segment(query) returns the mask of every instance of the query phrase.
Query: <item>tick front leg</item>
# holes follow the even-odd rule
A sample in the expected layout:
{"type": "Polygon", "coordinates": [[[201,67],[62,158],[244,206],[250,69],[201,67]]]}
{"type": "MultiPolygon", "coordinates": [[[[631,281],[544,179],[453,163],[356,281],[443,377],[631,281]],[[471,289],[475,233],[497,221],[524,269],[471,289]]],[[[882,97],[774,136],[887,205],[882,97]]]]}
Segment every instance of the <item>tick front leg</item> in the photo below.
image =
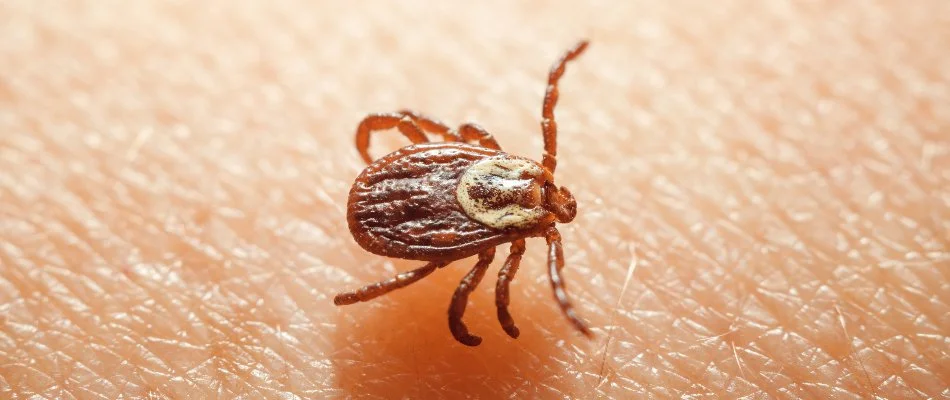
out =
{"type": "Polygon", "coordinates": [[[500,146],[492,135],[479,125],[472,123],[467,123],[460,126],[458,130],[462,137],[466,141],[478,141],[481,146],[492,149],[501,150],[500,146]]]}
{"type": "Polygon", "coordinates": [[[563,313],[568,319],[581,333],[590,338],[594,335],[587,326],[575,313],[573,306],[568,297],[563,279],[561,275],[561,271],[564,266],[564,259],[560,233],[553,225],[544,233],[549,247],[548,256],[548,273],[555,297],[563,313]]]}
{"type": "Polygon", "coordinates": [[[481,253],[480,252],[478,261],[471,271],[463,278],[455,292],[448,312],[449,316],[448,320],[450,330],[457,341],[468,346],[478,346],[482,340],[481,338],[470,334],[466,326],[462,320],[467,304],[470,293],[474,290],[482,279],[495,254],[495,249],[491,248],[481,253]]]}
{"type": "Polygon", "coordinates": [[[582,41],[566,52],[554,65],[550,70],[542,108],[542,120],[541,124],[545,151],[543,156],[542,163],[545,168],[552,174],[555,172],[557,151],[557,124],[555,119],[554,110],[557,104],[559,96],[558,83],[564,73],[566,64],[577,57],[584,52],[588,45],[588,41],[582,41]]]}
{"type": "Polygon", "coordinates": [[[353,304],[359,302],[365,302],[400,288],[405,287],[422,279],[432,273],[435,269],[440,268],[448,264],[448,262],[431,262],[417,269],[401,273],[388,280],[365,286],[355,291],[347,292],[339,294],[334,298],[334,304],[338,306],[353,304]]]}
{"type": "Polygon", "coordinates": [[[399,113],[391,113],[387,114],[372,114],[364,118],[358,126],[356,136],[356,146],[361,156],[367,164],[371,163],[372,159],[368,153],[368,149],[370,144],[370,134],[375,131],[390,129],[395,127],[414,144],[419,143],[424,143],[429,141],[421,129],[416,125],[411,116],[404,115],[399,113]]]}
{"type": "Polygon", "coordinates": [[[508,310],[508,306],[510,303],[509,286],[515,275],[519,267],[521,259],[525,251],[525,240],[521,239],[512,242],[509,255],[499,273],[496,289],[496,303],[498,319],[506,333],[513,338],[518,338],[520,334],[519,330],[515,325],[514,321],[508,310]]]}

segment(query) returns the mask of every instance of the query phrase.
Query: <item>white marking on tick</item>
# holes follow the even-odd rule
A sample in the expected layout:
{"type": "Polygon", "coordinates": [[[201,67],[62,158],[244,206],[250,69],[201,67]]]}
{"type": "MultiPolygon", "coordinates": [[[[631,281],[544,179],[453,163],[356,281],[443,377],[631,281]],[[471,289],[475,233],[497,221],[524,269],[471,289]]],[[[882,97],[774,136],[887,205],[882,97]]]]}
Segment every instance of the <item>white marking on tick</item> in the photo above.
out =
{"type": "Polygon", "coordinates": [[[501,157],[482,160],[468,168],[461,178],[456,192],[457,200],[467,215],[479,222],[497,229],[514,228],[524,228],[537,223],[548,213],[540,204],[540,186],[536,179],[543,174],[543,170],[537,163],[523,159],[501,157]],[[492,207],[490,203],[497,203],[500,197],[518,198],[518,195],[528,192],[534,198],[535,207],[528,207],[515,203],[510,203],[500,207],[492,207]],[[470,190],[483,188],[488,197],[484,198],[473,198],[470,190]]]}

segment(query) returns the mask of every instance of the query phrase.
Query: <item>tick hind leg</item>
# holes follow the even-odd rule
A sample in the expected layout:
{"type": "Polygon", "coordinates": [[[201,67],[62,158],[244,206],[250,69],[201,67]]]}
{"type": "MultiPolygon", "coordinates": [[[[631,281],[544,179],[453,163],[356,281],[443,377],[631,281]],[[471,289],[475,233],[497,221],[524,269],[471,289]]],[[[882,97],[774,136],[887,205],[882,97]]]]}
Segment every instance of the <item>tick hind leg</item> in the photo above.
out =
{"type": "Polygon", "coordinates": [[[436,269],[447,265],[447,262],[431,262],[417,269],[401,273],[390,279],[365,286],[357,290],[338,294],[334,299],[334,304],[339,306],[368,301],[397,289],[405,287],[422,279],[430,274],[436,269]]]}
{"type": "Polygon", "coordinates": [[[567,294],[561,272],[564,266],[564,259],[560,233],[552,226],[544,233],[549,247],[548,256],[548,273],[555,297],[563,313],[576,328],[587,337],[592,337],[592,333],[585,323],[577,316],[567,294]]]}
{"type": "Polygon", "coordinates": [[[448,320],[450,330],[457,341],[468,346],[478,346],[482,340],[480,337],[470,334],[466,326],[462,320],[467,304],[470,293],[475,289],[484,276],[487,269],[494,257],[495,253],[495,249],[491,248],[479,254],[478,261],[471,271],[463,278],[455,292],[448,313],[448,320]]]}
{"type": "Polygon", "coordinates": [[[508,310],[508,305],[510,304],[509,287],[519,267],[521,259],[525,251],[525,240],[520,239],[512,242],[509,255],[499,273],[496,289],[496,299],[497,317],[503,328],[508,335],[513,338],[517,338],[521,334],[508,310]]]}

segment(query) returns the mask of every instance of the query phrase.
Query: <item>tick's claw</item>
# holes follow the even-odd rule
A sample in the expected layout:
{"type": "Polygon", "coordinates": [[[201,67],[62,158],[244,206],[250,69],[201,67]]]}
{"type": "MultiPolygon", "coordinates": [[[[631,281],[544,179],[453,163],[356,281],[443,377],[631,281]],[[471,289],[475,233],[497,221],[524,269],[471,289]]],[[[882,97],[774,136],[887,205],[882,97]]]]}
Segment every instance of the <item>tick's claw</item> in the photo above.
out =
{"type": "Polygon", "coordinates": [[[572,313],[571,318],[570,316],[571,321],[576,328],[585,336],[589,339],[593,339],[594,335],[586,323],[581,320],[572,313]]]}
{"type": "Polygon", "coordinates": [[[454,338],[459,342],[465,345],[474,347],[479,345],[483,341],[481,337],[470,334],[467,328],[460,319],[450,318],[450,330],[454,338]]]}
{"type": "Polygon", "coordinates": [[[520,331],[516,326],[512,325],[511,326],[505,327],[504,328],[505,331],[511,338],[516,339],[520,336],[520,331]]]}
{"type": "Polygon", "coordinates": [[[521,335],[506,307],[499,306],[497,314],[498,314],[498,319],[500,322],[504,331],[512,338],[516,339],[521,335]]]}
{"type": "Polygon", "coordinates": [[[353,304],[359,301],[358,297],[353,293],[343,293],[334,297],[334,304],[338,306],[353,304]]]}
{"type": "Polygon", "coordinates": [[[460,337],[455,337],[459,342],[465,345],[473,347],[478,346],[482,342],[482,338],[480,337],[468,334],[468,335],[460,337]]]}

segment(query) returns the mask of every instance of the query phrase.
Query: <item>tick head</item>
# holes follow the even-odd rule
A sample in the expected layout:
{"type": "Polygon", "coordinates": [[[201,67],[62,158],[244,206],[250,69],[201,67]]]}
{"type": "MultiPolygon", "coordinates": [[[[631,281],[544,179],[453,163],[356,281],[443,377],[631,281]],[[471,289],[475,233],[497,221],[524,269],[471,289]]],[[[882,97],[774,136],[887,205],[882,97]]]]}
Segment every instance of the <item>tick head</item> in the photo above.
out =
{"type": "Polygon", "coordinates": [[[575,198],[569,190],[563,186],[558,188],[551,182],[546,182],[544,186],[544,208],[556,216],[558,223],[569,223],[575,218],[577,210],[577,206],[575,198]]]}
{"type": "Polygon", "coordinates": [[[531,160],[506,155],[481,161],[468,168],[461,178],[456,193],[458,202],[468,216],[486,225],[500,229],[529,229],[555,221],[562,223],[567,223],[573,220],[576,214],[577,203],[570,191],[563,187],[557,187],[554,183],[553,175],[539,164],[531,160]]]}

